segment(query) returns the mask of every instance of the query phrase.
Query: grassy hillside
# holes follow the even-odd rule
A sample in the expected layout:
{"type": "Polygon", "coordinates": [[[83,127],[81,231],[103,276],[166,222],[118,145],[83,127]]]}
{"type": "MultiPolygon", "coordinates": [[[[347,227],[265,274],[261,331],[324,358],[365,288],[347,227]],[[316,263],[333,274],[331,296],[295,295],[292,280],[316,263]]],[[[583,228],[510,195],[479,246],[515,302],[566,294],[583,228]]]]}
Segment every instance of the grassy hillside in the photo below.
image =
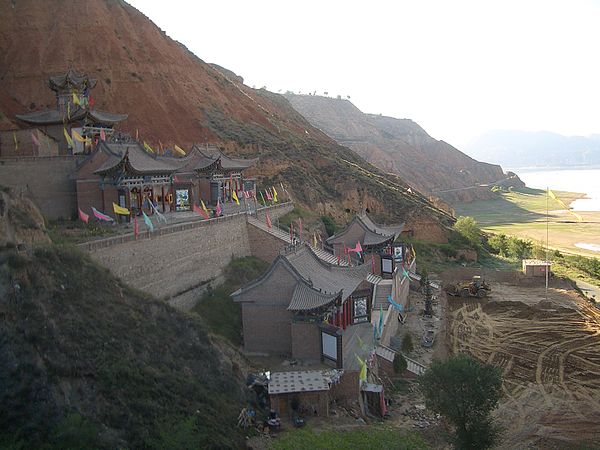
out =
{"type": "Polygon", "coordinates": [[[200,320],[176,311],[167,305],[132,289],[95,264],[89,257],[71,249],[56,247],[41,247],[28,254],[19,254],[10,246],[0,251],[0,399],[0,448],[238,448],[241,442],[235,431],[235,421],[244,397],[239,369],[214,346],[200,320]]]}

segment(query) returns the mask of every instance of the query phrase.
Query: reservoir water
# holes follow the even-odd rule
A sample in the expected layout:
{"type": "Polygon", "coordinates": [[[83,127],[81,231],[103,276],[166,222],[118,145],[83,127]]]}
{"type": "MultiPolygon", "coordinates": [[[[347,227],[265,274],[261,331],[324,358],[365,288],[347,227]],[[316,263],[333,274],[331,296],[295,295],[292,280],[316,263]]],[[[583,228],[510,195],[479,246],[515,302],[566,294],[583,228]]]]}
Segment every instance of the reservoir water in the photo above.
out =
{"type": "Polygon", "coordinates": [[[586,193],[588,198],[575,200],[571,205],[572,209],[576,211],[600,211],[600,167],[579,169],[567,168],[563,169],[551,168],[547,169],[533,168],[518,168],[509,170],[515,172],[528,187],[534,188],[545,189],[548,187],[553,190],[586,193]]]}

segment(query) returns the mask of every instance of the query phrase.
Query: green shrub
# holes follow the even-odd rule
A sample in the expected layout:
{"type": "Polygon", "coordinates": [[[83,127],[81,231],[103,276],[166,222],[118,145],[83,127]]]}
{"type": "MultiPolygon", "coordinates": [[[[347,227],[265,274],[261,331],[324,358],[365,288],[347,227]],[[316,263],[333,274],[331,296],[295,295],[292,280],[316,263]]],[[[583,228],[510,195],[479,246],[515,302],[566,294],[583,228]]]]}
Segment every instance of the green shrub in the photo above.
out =
{"type": "Polygon", "coordinates": [[[396,353],[393,363],[394,372],[397,374],[402,374],[406,371],[407,367],[407,361],[405,357],[400,353],[396,353]]]}
{"type": "Polygon", "coordinates": [[[322,221],[328,236],[328,237],[332,236],[337,232],[338,228],[332,216],[328,215],[325,215],[321,216],[321,221],[322,221]]]}
{"type": "Polygon", "coordinates": [[[403,337],[401,345],[401,349],[403,353],[409,354],[414,350],[414,346],[411,334],[408,331],[403,337]]]}

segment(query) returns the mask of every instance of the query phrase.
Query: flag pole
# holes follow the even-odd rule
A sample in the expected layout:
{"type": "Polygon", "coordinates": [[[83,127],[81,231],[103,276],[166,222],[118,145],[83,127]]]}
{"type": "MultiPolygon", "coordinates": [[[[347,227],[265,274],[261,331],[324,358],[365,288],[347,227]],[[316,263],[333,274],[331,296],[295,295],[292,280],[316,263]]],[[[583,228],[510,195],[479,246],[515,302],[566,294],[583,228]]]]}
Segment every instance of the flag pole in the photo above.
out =
{"type": "Polygon", "coordinates": [[[548,207],[549,187],[547,187],[546,196],[546,249],[545,254],[546,258],[545,271],[545,300],[548,301],[548,294],[549,272],[548,258],[549,234],[549,209],[548,207]]]}

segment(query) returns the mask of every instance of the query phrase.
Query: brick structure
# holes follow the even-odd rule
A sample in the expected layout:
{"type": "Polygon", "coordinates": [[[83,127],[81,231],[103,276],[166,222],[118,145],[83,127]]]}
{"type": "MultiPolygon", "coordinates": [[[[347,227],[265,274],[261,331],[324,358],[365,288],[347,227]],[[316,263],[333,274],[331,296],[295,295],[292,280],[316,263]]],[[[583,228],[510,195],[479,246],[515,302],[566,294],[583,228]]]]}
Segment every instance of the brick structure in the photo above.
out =
{"type": "Polygon", "coordinates": [[[369,283],[365,281],[370,273],[370,266],[346,267],[335,266],[322,262],[307,245],[301,245],[289,249],[275,259],[270,268],[263,276],[232,294],[234,301],[241,303],[245,351],[255,353],[282,354],[304,359],[330,359],[336,364],[342,363],[342,333],[334,332],[370,320],[370,300],[372,292],[369,283]]]}

